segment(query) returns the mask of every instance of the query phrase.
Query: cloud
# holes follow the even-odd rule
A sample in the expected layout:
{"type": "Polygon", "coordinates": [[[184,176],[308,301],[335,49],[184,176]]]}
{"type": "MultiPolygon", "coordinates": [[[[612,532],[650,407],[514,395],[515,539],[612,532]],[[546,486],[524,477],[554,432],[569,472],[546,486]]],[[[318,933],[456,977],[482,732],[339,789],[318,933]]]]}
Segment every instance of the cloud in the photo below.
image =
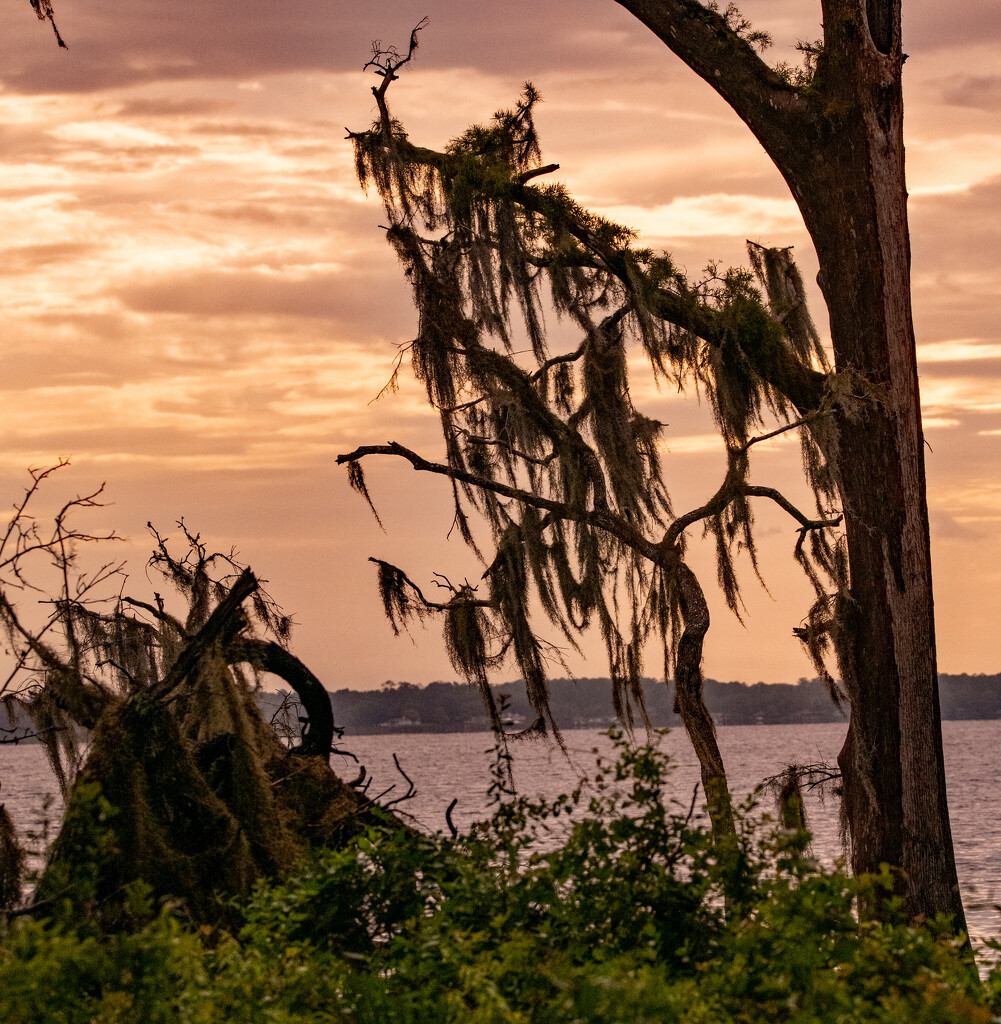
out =
{"type": "MultiPolygon", "coordinates": [[[[48,33],[42,32],[30,16],[6,18],[7,45],[0,50],[1,78],[18,91],[93,91],[151,82],[204,78],[247,80],[274,74],[358,70],[369,57],[373,38],[403,48],[420,14],[405,0],[383,0],[378,5],[332,4],[327,0],[303,0],[291,6],[267,0],[244,0],[237,6],[223,0],[171,0],[170,5],[122,4],[116,0],[62,0],[59,25],[71,49],[57,52],[48,33]]],[[[608,33],[617,33],[619,59],[628,59],[643,50],[656,52],[661,45],[621,9],[603,0],[578,0],[571,16],[557,5],[511,0],[501,7],[473,6],[450,0],[427,0],[419,10],[429,16],[430,26],[421,36],[420,63],[497,70],[525,77],[556,64],[596,67],[609,61],[608,33]]]]}
{"type": "Polygon", "coordinates": [[[115,112],[115,116],[123,118],[167,118],[203,116],[219,114],[235,106],[235,101],[193,96],[184,97],[148,96],[135,96],[121,103],[115,112]]]}
{"type": "Polygon", "coordinates": [[[1001,104],[1001,75],[961,75],[953,78],[942,86],[942,100],[951,105],[981,109],[994,113],[1001,104]]]}
{"type": "Polygon", "coordinates": [[[942,510],[934,510],[929,513],[931,534],[934,541],[945,539],[968,541],[977,539],[982,536],[982,532],[970,523],[958,521],[955,517],[942,510]]]}
{"type": "Polygon", "coordinates": [[[653,208],[631,206],[605,205],[600,210],[613,220],[635,227],[646,238],[671,238],[717,236],[741,236],[798,232],[801,228],[801,217],[792,199],[775,199],[757,196],[717,194],[688,198],[681,198],[653,208]]]}
{"type": "Polygon", "coordinates": [[[49,243],[8,246],[0,250],[4,275],[32,274],[42,272],[51,266],[71,261],[77,261],[94,252],[97,248],[94,242],[53,242],[49,243]]]}
{"type": "Polygon", "coordinates": [[[936,3],[905,3],[903,10],[903,36],[904,48],[912,54],[943,49],[954,49],[970,46],[978,46],[988,39],[998,39],[1001,35],[1001,12],[995,0],[968,0],[963,5],[961,17],[957,17],[955,9],[946,4],[936,3]]]}
{"type": "MultiPolygon", "coordinates": [[[[142,462],[162,457],[165,464],[208,469],[215,465],[266,467],[314,464],[356,444],[355,438],[369,429],[371,415],[368,405],[389,378],[390,362],[359,345],[328,344],[325,352],[300,351],[295,346],[260,348],[247,360],[225,358],[209,373],[191,373],[191,367],[179,366],[171,373],[105,381],[83,380],[55,382],[41,377],[32,387],[0,389],[0,456],[5,462],[24,463],[37,452],[84,456],[90,459],[142,462]]],[[[426,439],[435,421],[417,387],[407,387],[379,417],[405,439],[426,439]]]]}
{"type": "Polygon", "coordinates": [[[251,315],[293,317],[319,317],[337,323],[371,323],[381,333],[402,333],[413,328],[413,318],[403,308],[379,306],[376,301],[377,292],[400,289],[399,280],[386,269],[376,280],[363,270],[339,270],[327,273],[309,273],[292,277],[261,272],[217,271],[197,271],[161,276],[152,282],[118,287],[112,293],[129,309],[146,314],[177,313],[219,317],[251,315]]]}
{"type": "Polygon", "coordinates": [[[980,361],[985,360],[1001,360],[1001,342],[991,343],[972,338],[961,338],[921,344],[917,345],[918,364],[966,362],[970,360],[980,361]]]}

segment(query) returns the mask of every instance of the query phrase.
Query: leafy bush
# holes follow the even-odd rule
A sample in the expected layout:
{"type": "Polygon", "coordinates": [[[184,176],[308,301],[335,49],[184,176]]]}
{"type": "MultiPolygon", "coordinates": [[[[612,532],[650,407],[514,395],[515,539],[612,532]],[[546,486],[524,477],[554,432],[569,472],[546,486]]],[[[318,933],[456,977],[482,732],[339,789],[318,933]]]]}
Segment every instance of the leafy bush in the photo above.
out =
{"type": "Polygon", "coordinates": [[[694,815],[666,807],[667,763],[653,747],[630,748],[620,741],[619,761],[600,770],[591,787],[547,803],[512,797],[498,783],[493,817],[468,835],[452,838],[373,829],[341,850],[315,850],[291,878],[260,885],[241,908],[244,924],[237,936],[185,926],[169,909],[134,931],[100,936],[49,924],[14,922],[0,947],[0,1019],[17,1022],[310,1021],[517,1024],[680,1022],[799,1024],[986,1022],[1001,1009],[1001,971],[981,983],[968,951],[952,937],[944,920],[909,926],[888,896],[884,920],[858,923],[854,907],[892,889],[890,875],[860,881],[823,869],[807,855],[806,836],[761,825],[746,808],[736,842],[721,850],[694,815]]]}

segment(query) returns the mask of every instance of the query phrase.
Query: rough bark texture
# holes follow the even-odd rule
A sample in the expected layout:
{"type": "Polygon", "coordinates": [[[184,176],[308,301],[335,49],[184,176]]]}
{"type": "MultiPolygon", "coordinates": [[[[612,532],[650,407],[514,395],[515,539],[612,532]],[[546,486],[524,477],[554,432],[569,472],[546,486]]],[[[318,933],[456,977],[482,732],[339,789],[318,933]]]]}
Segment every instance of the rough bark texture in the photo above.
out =
{"type": "Polygon", "coordinates": [[[647,25],[730,104],[763,145],[791,188],[817,250],[838,375],[850,397],[839,402],[834,424],[825,423],[821,443],[837,477],[845,518],[851,581],[850,591],[841,597],[834,637],[840,670],[851,704],[851,725],[841,756],[853,870],[876,871],[882,863],[904,868],[902,890],[911,914],[951,913],[958,928],[964,925],[948,819],[937,684],[929,537],[915,347],[910,300],[910,259],[902,131],[900,0],[822,0],[825,40],[812,83],[793,86],[766,65],[720,16],[693,0],[616,0],[647,25]]]}

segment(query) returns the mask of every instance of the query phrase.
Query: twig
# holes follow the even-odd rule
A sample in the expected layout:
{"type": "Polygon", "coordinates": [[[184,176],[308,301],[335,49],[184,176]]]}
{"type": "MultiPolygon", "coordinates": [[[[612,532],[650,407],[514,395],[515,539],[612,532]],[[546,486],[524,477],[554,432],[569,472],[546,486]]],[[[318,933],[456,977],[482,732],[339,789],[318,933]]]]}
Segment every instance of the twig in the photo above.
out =
{"type": "MultiPolygon", "coordinates": [[[[383,804],[383,809],[387,810],[406,800],[411,799],[416,795],[416,789],[413,782],[403,769],[395,752],[393,758],[396,768],[408,784],[408,789],[403,795],[383,804]]],[[[391,789],[396,787],[390,787],[391,789]]]]}

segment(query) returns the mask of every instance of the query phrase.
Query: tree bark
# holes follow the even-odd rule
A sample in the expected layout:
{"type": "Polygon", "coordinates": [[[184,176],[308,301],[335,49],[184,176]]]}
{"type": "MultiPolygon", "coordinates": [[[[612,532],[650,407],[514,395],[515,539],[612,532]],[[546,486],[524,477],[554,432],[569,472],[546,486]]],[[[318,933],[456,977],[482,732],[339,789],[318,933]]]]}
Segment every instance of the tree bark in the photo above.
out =
{"type": "Polygon", "coordinates": [[[693,0],[616,0],[646,24],[729,103],[757,137],[790,186],[820,258],[819,282],[828,306],[840,397],[835,418],[818,421],[818,439],[837,478],[845,517],[851,587],[838,601],[834,637],[839,667],[852,709],[849,731],[841,756],[852,869],[857,873],[878,871],[883,862],[904,869],[900,888],[911,915],[952,914],[955,929],[965,928],[948,817],[938,694],[928,520],[914,332],[910,305],[910,259],[902,130],[900,0],[822,0],[825,37],[814,82],[801,89],[781,80],[721,18],[693,0]]]}
{"type": "Polygon", "coordinates": [[[724,764],[717,740],[713,720],[704,702],[701,665],[704,639],[710,624],[709,610],[700,584],[691,569],[679,560],[671,559],[675,564],[664,567],[664,571],[672,573],[677,583],[684,628],[678,644],[675,668],[675,711],[680,717],[697,755],[715,842],[725,842],[735,834],[732,806],[724,764]]]}

